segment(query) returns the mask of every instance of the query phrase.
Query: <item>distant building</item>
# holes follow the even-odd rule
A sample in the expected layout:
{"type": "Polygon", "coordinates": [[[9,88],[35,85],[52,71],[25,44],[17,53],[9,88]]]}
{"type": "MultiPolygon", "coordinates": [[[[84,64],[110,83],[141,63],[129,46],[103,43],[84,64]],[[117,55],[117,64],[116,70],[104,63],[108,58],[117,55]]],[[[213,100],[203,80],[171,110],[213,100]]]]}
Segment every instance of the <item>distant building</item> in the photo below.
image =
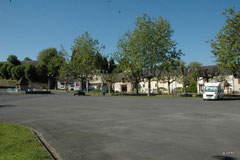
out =
{"type": "Polygon", "coordinates": [[[25,78],[21,78],[18,82],[17,80],[16,86],[16,90],[19,91],[27,91],[28,89],[28,85],[29,85],[27,80],[25,78]]]}
{"type": "Polygon", "coordinates": [[[230,71],[226,70],[222,73],[220,73],[220,69],[215,65],[211,66],[202,66],[206,68],[201,68],[204,69],[200,72],[200,76],[198,79],[197,83],[197,87],[198,93],[202,93],[204,88],[204,83],[207,82],[224,82],[225,86],[224,93],[227,94],[240,93],[240,75],[233,75],[230,71]]]}

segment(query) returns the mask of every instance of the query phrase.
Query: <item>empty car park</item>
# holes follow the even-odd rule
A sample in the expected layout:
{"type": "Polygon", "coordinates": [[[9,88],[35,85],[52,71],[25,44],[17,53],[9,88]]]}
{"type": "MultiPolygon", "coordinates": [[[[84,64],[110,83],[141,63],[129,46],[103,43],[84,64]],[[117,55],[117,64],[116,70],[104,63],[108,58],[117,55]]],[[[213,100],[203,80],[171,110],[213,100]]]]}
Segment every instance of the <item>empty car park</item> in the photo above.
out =
{"type": "Polygon", "coordinates": [[[139,97],[118,97],[96,96],[74,96],[70,93],[56,93],[49,95],[0,95],[0,122],[6,122],[15,123],[27,126],[40,132],[47,141],[58,153],[62,159],[71,160],[81,159],[86,160],[144,160],[148,159],[173,160],[179,159],[186,160],[199,160],[220,159],[224,160],[228,158],[236,159],[240,159],[240,109],[239,100],[204,101],[201,99],[179,98],[139,97]]]}

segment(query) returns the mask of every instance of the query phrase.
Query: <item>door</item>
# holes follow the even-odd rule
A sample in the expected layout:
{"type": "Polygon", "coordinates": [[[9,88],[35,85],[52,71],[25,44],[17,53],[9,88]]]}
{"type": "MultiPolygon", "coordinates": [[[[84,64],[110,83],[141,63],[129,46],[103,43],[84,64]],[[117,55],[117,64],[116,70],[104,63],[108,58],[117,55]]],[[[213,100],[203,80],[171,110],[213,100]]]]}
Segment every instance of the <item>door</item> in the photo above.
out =
{"type": "Polygon", "coordinates": [[[127,85],[121,85],[121,92],[127,92],[127,85]]]}

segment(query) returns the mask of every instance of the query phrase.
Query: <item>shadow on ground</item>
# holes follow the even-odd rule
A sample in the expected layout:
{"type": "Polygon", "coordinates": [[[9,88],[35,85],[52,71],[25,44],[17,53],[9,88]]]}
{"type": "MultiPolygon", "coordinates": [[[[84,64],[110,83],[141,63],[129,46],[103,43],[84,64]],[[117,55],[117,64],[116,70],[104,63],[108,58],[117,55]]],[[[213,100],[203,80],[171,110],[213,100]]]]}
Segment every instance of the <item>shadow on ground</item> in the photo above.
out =
{"type": "Polygon", "coordinates": [[[240,97],[225,97],[221,100],[223,101],[227,101],[240,100],[240,97]]]}
{"type": "Polygon", "coordinates": [[[7,107],[17,107],[17,105],[0,105],[0,108],[7,107]]]}
{"type": "Polygon", "coordinates": [[[240,100],[240,96],[224,96],[223,99],[210,99],[207,101],[231,101],[240,100]]]}
{"type": "Polygon", "coordinates": [[[238,159],[234,157],[224,156],[213,156],[214,159],[219,160],[238,160],[238,159]]]}

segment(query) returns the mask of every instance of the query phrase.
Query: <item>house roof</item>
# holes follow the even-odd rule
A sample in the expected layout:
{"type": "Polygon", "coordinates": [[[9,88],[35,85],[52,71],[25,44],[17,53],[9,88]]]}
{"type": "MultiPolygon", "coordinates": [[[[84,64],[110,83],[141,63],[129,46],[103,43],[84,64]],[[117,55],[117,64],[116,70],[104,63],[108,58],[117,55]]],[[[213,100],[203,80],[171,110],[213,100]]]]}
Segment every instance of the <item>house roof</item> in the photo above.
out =
{"type": "MultiPolygon", "coordinates": [[[[19,62],[23,65],[24,64],[31,64],[35,66],[41,62],[37,60],[33,60],[31,61],[21,61],[19,62]]],[[[9,63],[6,61],[0,61],[0,63],[9,63]]]]}
{"type": "Polygon", "coordinates": [[[40,63],[40,61],[34,60],[32,61],[21,61],[21,64],[31,64],[35,66],[40,63]]]}
{"type": "Polygon", "coordinates": [[[221,73],[224,75],[231,75],[233,74],[230,70],[225,68],[221,68],[217,65],[210,65],[206,66],[201,66],[200,69],[200,76],[203,76],[202,73],[203,75],[203,72],[213,73],[217,75],[221,73]]]}
{"type": "Polygon", "coordinates": [[[21,78],[20,80],[16,82],[16,85],[28,85],[28,81],[24,78],[21,78]]]}

